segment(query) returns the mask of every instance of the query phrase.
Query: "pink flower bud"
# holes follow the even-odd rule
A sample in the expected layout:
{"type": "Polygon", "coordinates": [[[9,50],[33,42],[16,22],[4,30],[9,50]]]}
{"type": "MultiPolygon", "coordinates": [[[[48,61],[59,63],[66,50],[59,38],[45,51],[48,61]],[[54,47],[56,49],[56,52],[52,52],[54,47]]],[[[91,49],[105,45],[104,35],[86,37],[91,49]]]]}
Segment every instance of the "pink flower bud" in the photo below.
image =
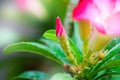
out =
{"type": "Polygon", "coordinates": [[[61,47],[65,53],[67,57],[67,58],[72,64],[77,65],[77,61],[75,56],[71,49],[68,39],[66,32],[63,26],[59,17],[57,17],[56,20],[56,35],[58,39],[58,41],[61,47]]]}
{"type": "Polygon", "coordinates": [[[66,36],[66,32],[63,26],[59,17],[57,17],[56,20],[56,35],[57,37],[62,36],[66,36]]]}

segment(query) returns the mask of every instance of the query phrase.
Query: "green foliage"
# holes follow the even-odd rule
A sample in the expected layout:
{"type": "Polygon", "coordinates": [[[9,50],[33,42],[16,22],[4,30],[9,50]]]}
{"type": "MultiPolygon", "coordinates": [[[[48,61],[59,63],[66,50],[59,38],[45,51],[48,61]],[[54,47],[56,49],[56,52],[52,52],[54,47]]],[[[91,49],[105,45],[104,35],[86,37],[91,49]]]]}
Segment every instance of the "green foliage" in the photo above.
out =
{"type": "Polygon", "coordinates": [[[120,64],[120,59],[118,60],[114,60],[109,62],[105,64],[101,67],[99,67],[99,69],[93,71],[93,74],[92,72],[90,77],[92,77],[98,73],[100,71],[109,69],[117,67],[119,67],[120,66],[119,62],[120,64]]]}
{"type": "Polygon", "coordinates": [[[74,53],[76,58],[77,58],[77,63],[79,64],[81,64],[79,63],[83,61],[83,57],[82,53],[74,44],[70,38],[69,37],[69,41],[72,52],[74,53]]]}
{"type": "MultiPolygon", "coordinates": [[[[60,45],[57,39],[55,32],[55,30],[50,30],[46,31],[43,35],[44,38],[40,39],[39,43],[35,42],[21,42],[12,44],[8,46],[4,49],[4,53],[7,54],[14,52],[20,51],[25,52],[31,52],[40,55],[42,55],[59,63],[63,65],[63,64],[67,64],[68,66],[66,67],[71,67],[72,65],[72,71],[77,74],[73,74],[74,76],[77,75],[77,76],[80,75],[80,79],[91,80],[106,79],[104,80],[108,79],[107,76],[120,75],[120,53],[119,55],[120,49],[120,39],[118,38],[117,38],[113,40],[102,50],[100,51],[106,51],[107,49],[107,53],[105,57],[97,62],[96,64],[87,63],[87,60],[83,59],[85,58],[85,54],[84,56],[82,48],[83,47],[83,43],[78,34],[79,34],[78,27],[78,23],[75,23],[74,26],[74,33],[72,37],[73,38],[68,38],[70,49],[74,55],[75,59],[74,60],[76,61],[77,65],[72,64],[70,60],[69,60],[65,54],[66,53],[62,50],[60,45]],[[83,70],[82,74],[76,71],[77,70],[81,69],[81,67],[83,68],[83,70]],[[83,65],[81,66],[79,65],[83,65]],[[87,68],[86,66],[87,64],[87,68]]],[[[69,75],[70,74],[61,73],[57,73],[59,74],[55,74],[50,80],[76,80],[69,75]]],[[[115,77],[111,78],[112,79],[115,77]]],[[[88,60],[90,60],[89,58],[88,60]]]]}
{"type": "MultiPolygon", "coordinates": [[[[77,61],[78,64],[83,61],[82,51],[76,46],[70,38],[69,39],[70,47],[72,51],[75,55],[75,58],[76,56],[78,63],[77,61]]],[[[43,36],[44,37],[52,40],[56,42],[57,40],[57,38],[55,34],[55,30],[49,30],[45,32],[43,36]]],[[[76,41],[76,45],[77,43],[78,42],[80,41],[76,41]]],[[[77,36],[78,38],[79,40],[79,37],[77,36]]],[[[74,33],[76,34],[78,33],[74,33]]],[[[74,37],[75,36],[76,36],[75,34],[74,37]]]]}
{"type": "MultiPolygon", "coordinates": [[[[97,64],[96,65],[91,71],[91,72],[95,70],[96,70],[106,63],[113,58],[111,57],[115,57],[113,56],[117,55],[118,52],[120,52],[120,44],[117,44],[116,46],[111,49],[102,61],[101,61],[97,64]]],[[[93,72],[93,73],[94,73],[95,72],[93,72]]]]}
{"type": "Polygon", "coordinates": [[[95,79],[96,80],[109,80],[107,79],[112,80],[119,80],[120,76],[120,73],[118,72],[115,72],[111,73],[107,73],[100,76],[95,79]],[[118,77],[115,77],[116,76],[118,77]],[[111,78],[110,79],[110,77],[111,77],[111,78]]]}
{"type": "Polygon", "coordinates": [[[47,47],[41,44],[34,42],[20,42],[18,43],[17,43],[10,45],[4,49],[4,53],[7,54],[20,51],[23,52],[31,52],[37,54],[42,55],[53,60],[54,60],[59,63],[62,63],[59,58],[54,55],[57,55],[53,52],[51,51],[53,50],[51,50],[47,47]]]}
{"type": "MultiPolygon", "coordinates": [[[[117,53],[119,53],[120,52],[120,44],[117,44],[112,49],[111,48],[105,57],[105,58],[103,58],[104,59],[97,63],[91,70],[90,72],[90,76],[92,78],[96,77],[98,72],[99,73],[100,71],[102,71],[102,70],[107,70],[107,69],[114,69],[115,67],[119,67],[120,66],[119,62],[120,63],[119,61],[120,61],[119,58],[118,59],[114,58],[115,57],[115,55],[119,55],[117,53]],[[115,59],[115,60],[114,60],[115,59]]],[[[104,74],[107,72],[104,72],[104,74]]],[[[101,76],[101,77],[103,77],[101,76]]],[[[119,69],[120,70],[120,69],[119,69]]],[[[120,71],[119,72],[120,72],[120,71]]],[[[101,74],[102,75],[102,74],[101,74]]],[[[103,75],[104,76],[104,75],[103,75]]]]}
{"type": "Polygon", "coordinates": [[[73,42],[78,49],[82,52],[83,41],[81,39],[79,33],[80,35],[79,30],[78,22],[74,22],[74,30],[72,38],[73,42]]]}
{"type": "Polygon", "coordinates": [[[73,33],[72,40],[69,38],[70,45],[72,50],[75,54],[78,62],[78,64],[83,61],[83,56],[82,47],[83,43],[80,37],[79,32],[79,28],[77,27],[79,27],[77,22],[74,22],[74,29],[73,33]]]}
{"type": "Polygon", "coordinates": [[[48,39],[40,39],[40,42],[44,43],[44,45],[46,45],[49,49],[50,47],[50,51],[51,49],[55,54],[56,52],[56,56],[61,60],[62,60],[63,63],[70,64],[70,63],[67,59],[62,49],[61,49],[59,44],[58,43],[48,39]]]}
{"type": "Polygon", "coordinates": [[[105,50],[110,50],[111,49],[116,45],[120,43],[120,37],[116,37],[118,38],[114,38],[104,49],[105,50]]]}
{"type": "Polygon", "coordinates": [[[62,73],[58,73],[54,75],[50,80],[77,80],[73,78],[72,78],[70,74],[62,73]]]}
{"type": "Polygon", "coordinates": [[[43,35],[43,37],[50,39],[56,42],[57,42],[57,39],[55,34],[55,30],[50,30],[46,31],[43,35]]]}
{"type": "Polygon", "coordinates": [[[34,71],[29,71],[25,72],[18,76],[12,79],[13,80],[48,80],[49,78],[47,74],[42,72],[34,71]]]}

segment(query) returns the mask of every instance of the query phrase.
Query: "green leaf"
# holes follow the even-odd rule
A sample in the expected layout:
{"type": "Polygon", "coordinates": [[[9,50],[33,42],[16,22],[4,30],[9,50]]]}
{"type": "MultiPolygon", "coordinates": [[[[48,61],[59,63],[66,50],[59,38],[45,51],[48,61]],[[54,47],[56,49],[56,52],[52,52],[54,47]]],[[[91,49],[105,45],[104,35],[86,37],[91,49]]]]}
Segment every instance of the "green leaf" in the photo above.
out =
{"type": "Polygon", "coordinates": [[[101,67],[98,67],[100,68],[94,71],[90,74],[91,77],[95,76],[99,71],[110,69],[115,67],[119,67],[120,65],[120,59],[116,60],[114,60],[109,62],[105,64],[101,67]]]}
{"type": "Polygon", "coordinates": [[[34,42],[18,42],[20,43],[15,43],[8,46],[4,49],[4,53],[7,54],[20,51],[21,52],[31,52],[37,54],[42,55],[55,61],[61,64],[62,62],[61,61],[52,50],[45,46],[41,44],[34,42]]]}
{"type": "Polygon", "coordinates": [[[79,27],[77,22],[74,22],[74,29],[72,39],[72,41],[69,37],[70,48],[71,46],[72,51],[75,55],[76,59],[77,57],[77,62],[78,64],[83,61],[82,49],[81,49],[83,45],[83,43],[80,37],[79,32],[79,27]]]}
{"type": "Polygon", "coordinates": [[[72,78],[70,74],[62,73],[58,73],[54,75],[50,80],[77,80],[73,78],[72,78]]]}
{"type": "Polygon", "coordinates": [[[114,57],[119,51],[120,53],[120,43],[114,47],[109,51],[105,57],[106,58],[102,58],[104,59],[102,60],[94,66],[90,73],[92,73],[90,74],[94,73],[94,71],[98,69],[103,65],[112,59],[112,57],[114,57]]]}
{"type": "MultiPolygon", "coordinates": [[[[114,73],[110,73],[104,74],[94,79],[95,80],[100,80],[98,79],[103,80],[101,79],[108,76],[112,76],[115,75],[113,76],[118,75],[120,76],[120,73],[116,72],[112,72],[114,73]]],[[[113,80],[112,78],[111,80],[113,80]]]]}
{"type": "Polygon", "coordinates": [[[77,60],[77,62],[78,64],[83,61],[83,57],[82,53],[76,46],[75,44],[74,46],[74,44],[70,38],[69,39],[70,47],[75,56],[77,60]]]}
{"type": "Polygon", "coordinates": [[[120,74],[118,75],[113,75],[111,76],[111,80],[119,80],[120,78],[120,74]]]}
{"type": "Polygon", "coordinates": [[[117,37],[115,38],[105,47],[104,52],[106,50],[110,50],[111,49],[115,46],[120,43],[120,37],[117,37]]]}
{"type": "Polygon", "coordinates": [[[109,51],[103,60],[105,62],[113,57],[115,57],[113,56],[120,52],[120,43],[114,47],[110,50],[109,51]]]}
{"type": "MultiPolygon", "coordinates": [[[[69,39],[70,46],[72,50],[72,52],[76,55],[74,56],[78,59],[77,60],[78,65],[83,59],[82,53],[80,49],[75,45],[74,44],[70,38],[69,39]]],[[[54,41],[57,41],[57,38],[55,34],[55,30],[47,30],[49,31],[45,32],[43,36],[46,38],[50,39],[54,41]],[[52,35],[52,36],[51,37],[51,35],[52,35]]]]}
{"type": "Polygon", "coordinates": [[[81,39],[79,33],[80,35],[79,30],[78,22],[74,22],[74,27],[73,38],[72,38],[74,43],[78,49],[82,52],[83,41],[81,39]]]}
{"type": "Polygon", "coordinates": [[[17,77],[13,78],[13,80],[48,80],[49,78],[47,74],[42,72],[34,71],[28,71],[23,73],[17,77]]]}
{"type": "MultiPolygon", "coordinates": [[[[110,79],[111,80],[119,80],[118,77],[119,79],[120,77],[120,67],[115,67],[115,68],[104,70],[104,71],[105,72],[101,74],[94,78],[97,80],[100,78],[100,80],[106,79],[106,80],[110,79]],[[116,76],[117,78],[115,78],[113,77],[116,76]],[[109,78],[110,76],[111,78],[112,79],[109,78]]],[[[100,72],[98,74],[102,72],[103,72],[103,71],[100,72]]]]}
{"type": "Polygon", "coordinates": [[[120,66],[115,68],[114,68],[107,71],[108,72],[119,72],[120,74],[120,66]]]}
{"type": "Polygon", "coordinates": [[[44,43],[44,45],[45,45],[55,52],[57,57],[61,60],[62,60],[63,63],[70,64],[70,63],[67,59],[65,54],[61,48],[59,44],[60,43],[55,42],[51,40],[45,39],[40,39],[40,42],[44,43]]]}
{"type": "Polygon", "coordinates": [[[57,42],[57,38],[55,34],[56,34],[55,30],[49,30],[47,31],[43,34],[44,39],[45,38],[50,39],[56,42],[57,42]]]}

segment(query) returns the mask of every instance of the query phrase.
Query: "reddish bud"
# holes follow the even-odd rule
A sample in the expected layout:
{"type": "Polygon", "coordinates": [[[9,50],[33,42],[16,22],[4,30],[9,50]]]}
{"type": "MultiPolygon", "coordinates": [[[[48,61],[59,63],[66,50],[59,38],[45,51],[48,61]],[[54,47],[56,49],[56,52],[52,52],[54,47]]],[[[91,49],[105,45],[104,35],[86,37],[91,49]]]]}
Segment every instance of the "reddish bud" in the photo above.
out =
{"type": "Polygon", "coordinates": [[[66,35],[66,32],[63,26],[59,17],[57,17],[56,20],[56,35],[57,37],[66,35]]]}

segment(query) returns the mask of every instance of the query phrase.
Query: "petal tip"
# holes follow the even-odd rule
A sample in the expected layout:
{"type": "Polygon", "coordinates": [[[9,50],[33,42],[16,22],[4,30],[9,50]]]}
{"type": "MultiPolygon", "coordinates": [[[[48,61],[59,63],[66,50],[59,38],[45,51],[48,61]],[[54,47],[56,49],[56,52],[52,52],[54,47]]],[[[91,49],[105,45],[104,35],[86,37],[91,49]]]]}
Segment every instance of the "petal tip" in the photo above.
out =
{"type": "Polygon", "coordinates": [[[58,16],[56,19],[56,36],[62,36],[66,34],[66,33],[63,26],[61,22],[61,20],[58,16]]]}

